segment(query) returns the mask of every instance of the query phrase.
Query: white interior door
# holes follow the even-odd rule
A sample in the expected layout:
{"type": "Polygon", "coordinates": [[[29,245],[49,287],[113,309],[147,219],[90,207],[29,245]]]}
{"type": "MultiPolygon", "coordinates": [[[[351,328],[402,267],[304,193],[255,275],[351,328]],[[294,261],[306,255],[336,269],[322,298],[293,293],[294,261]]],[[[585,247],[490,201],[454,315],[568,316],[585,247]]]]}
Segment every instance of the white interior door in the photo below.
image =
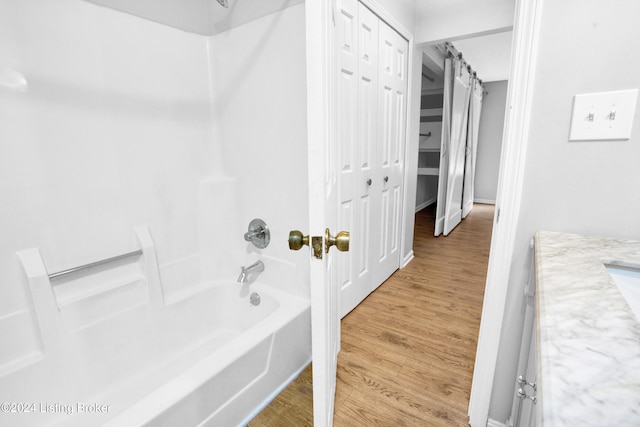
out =
{"type": "MultiPolygon", "coordinates": [[[[321,243],[325,228],[330,228],[335,233],[337,224],[338,188],[337,153],[335,129],[335,93],[333,9],[331,0],[307,1],[305,9],[307,38],[307,128],[309,197],[309,233],[311,246],[318,237],[321,243]]],[[[332,426],[333,421],[337,360],[340,340],[338,304],[339,293],[334,262],[334,249],[325,254],[322,250],[322,259],[313,257],[310,263],[310,290],[311,297],[314,425],[318,427],[332,426]]]]}
{"type": "Polygon", "coordinates": [[[356,0],[340,0],[338,4],[338,13],[336,29],[338,104],[337,124],[339,155],[339,227],[344,230],[351,230],[351,245],[349,253],[340,257],[338,270],[340,289],[340,317],[344,316],[363,300],[371,291],[373,252],[371,248],[376,246],[379,236],[372,232],[379,217],[372,211],[383,185],[374,178],[374,173],[377,145],[378,17],[356,0]]]}
{"type": "Polygon", "coordinates": [[[434,229],[434,236],[438,236],[442,234],[444,229],[444,222],[446,211],[447,183],[448,177],[449,155],[451,136],[451,110],[453,86],[453,61],[450,57],[445,59],[444,76],[443,103],[443,111],[439,173],[436,207],[436,215],[434,229]]]}
{"type": "Polygon", "coordinates": [[[378,159],[374,173],[376,184],[381,185],[380,195],[375,208],[380,216],[378,236],[379,236],[378,251],[373,272],[373,288],[377,287],[399,267],[400,257],[400,229],[403,194],[403,181],[406,120],[408,57],[408,42],[383,21],[380,21],[378,48],[379,55],[378,116],[378,159]]]}
{"type": "Polygon", "coordinates": [[[408,55],[408,42],[365,6],[356,0],[339,0],[336,22],[337,82],[337,108],[339,195],[339,227],[352,230],[352,246],[349,256],[339,261],[338,274],[341,291],[341,316],[345,315],[394,272],[400,265],[400,234],[405,141],[408,55]]]}
{"type": "Polygon", "coordinates": [[[483,89],[477,78],[473,78],[471,85],[471,97],[469,105],[469,119],[465,158],[465,169],[464,178],[463,197],[462,218],[466,218],[473,208],[474,196],[475,173],[477,154],[477,147],[480,117],[482,105],[483,89]]]}
{"type": "Polygon", "coordinates": [[[447,235],[462,221],[462,197],[463,191],[468,112],[470,92],[470,76],[468,70],[460,60],[454,58],[454,78],[452,100],[451,123],[451,138],[449,150],[444,226],[443,235],[447,235]]]}

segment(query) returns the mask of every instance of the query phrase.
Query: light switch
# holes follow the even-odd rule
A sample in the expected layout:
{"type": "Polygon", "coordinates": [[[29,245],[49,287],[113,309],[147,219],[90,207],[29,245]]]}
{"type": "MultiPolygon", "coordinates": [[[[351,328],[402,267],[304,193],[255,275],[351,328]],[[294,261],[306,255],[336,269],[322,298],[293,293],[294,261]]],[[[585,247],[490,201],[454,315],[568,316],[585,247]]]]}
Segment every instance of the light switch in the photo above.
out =
{"type": "Polygon", "coordinates": [[[637,89],[574,95],[574,99],[569,140],[574,141],[601,140],[622,140],[630,138],[638,93],[637,89]]]}

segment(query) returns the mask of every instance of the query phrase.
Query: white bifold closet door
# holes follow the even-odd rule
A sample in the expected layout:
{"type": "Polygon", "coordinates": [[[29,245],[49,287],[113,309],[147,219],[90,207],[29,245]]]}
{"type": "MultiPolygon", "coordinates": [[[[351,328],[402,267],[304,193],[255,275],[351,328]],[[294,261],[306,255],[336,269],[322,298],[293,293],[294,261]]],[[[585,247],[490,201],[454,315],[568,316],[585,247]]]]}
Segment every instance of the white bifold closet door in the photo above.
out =
{"type": "Polygon", "coordinates": [[[341,317],[348,313],[398,268],[400,260],[400,226],[405,142],[408,42],[366,7],[356,0],[338,0],[339,15],[336,20],[336,31],[338,75],[337,83],[338,99],[337,113],[339,189],[339,229],[351,230],[351,248],[340,259],[337,270],[341,287],[341,317]]]}

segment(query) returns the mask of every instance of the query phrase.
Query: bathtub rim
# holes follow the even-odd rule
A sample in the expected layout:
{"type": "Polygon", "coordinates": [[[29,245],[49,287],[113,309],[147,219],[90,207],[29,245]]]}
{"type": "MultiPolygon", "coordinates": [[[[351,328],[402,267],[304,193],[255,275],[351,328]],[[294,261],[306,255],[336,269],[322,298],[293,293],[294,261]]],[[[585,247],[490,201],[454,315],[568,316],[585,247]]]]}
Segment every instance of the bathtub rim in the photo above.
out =
{"type": "Polygon", "coordinates": [[[307,368],[312,361],[312,357],[310,355],[309,357],[302,367],[298,369],[289,377],[273,392],[259,405],[244,419],[237,426],[245,426],[259,414],[263,410],[292,382],[307,368]]]}
{"type": "MultiPolygon", "coordinates": [[[[278,308],[264,319],[241,333],[192,365],[187,367],[177,376],[170,379],[141,398],[132,402],[122,411],[106,420],[103,427],[118,427],[122,425],[133,425],[138,426],[149,425],[166,410],[179,402],[229,366],[241,355],[251,350],[263,340],[279,331],[288,321],[296,318],[310,308],[310,300],[283,292],[259,281],[250,285],[251,290],[259,293],[263,292],[275,298],[279,303],[278,308]]],[[[251,412],[246,418],[248,422],[270,403],[311,361],[311,356],[308,361],[282,384],[260,405],[251,412]]],[[[209,283],[211,287],[229,285],[229,281],[218,281],[209,283]]]]}

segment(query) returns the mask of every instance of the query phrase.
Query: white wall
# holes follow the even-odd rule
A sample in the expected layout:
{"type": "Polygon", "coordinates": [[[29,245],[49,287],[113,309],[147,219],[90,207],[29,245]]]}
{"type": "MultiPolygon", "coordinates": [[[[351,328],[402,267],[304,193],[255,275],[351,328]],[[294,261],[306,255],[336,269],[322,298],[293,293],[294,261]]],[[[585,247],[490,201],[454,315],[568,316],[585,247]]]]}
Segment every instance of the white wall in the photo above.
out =
{"type": "Polygon", "coordinates": [[[382,8],[392,16],[410,32],[414,32],[416,21],[415,19],[416,15],[416,5],[420,1],[412,0],[365,0],[363,4],[372,3],[374,1],[382,8]]]}
{"type": "Polygon", "coordinates": [[[513,21],[515,1],[511,0],[491,0],[477,1],[469,0],[461,1],[439,0],[416,0],[415,32],[416,44],[423,43],[435,43],[447,41],[451,41],[476,35],[505,31],[513,26],[513,21]]]}
{"type": "Polygon", "coordinates": [[[409,122],[408,129],[408,137],[405,154],[405,178],[404,216],[403,243],[401,250],[401,265],[404,265],[413,258],[413,242],[415,219],[416,193],[417,185],[417,173],[420,124],[420,102],[422,58],[422,51],[414,45],[411,54],[411,65],[409,87],[409,101],[407,113],[409,122]]]}
{"type": "MultiPolygon", "coordinates": [[[[80,1],[72,0],[41,1],[31,0],[16,2],[5,0],[0,2],[0,197],[0,340],[0,390],[3,400],[66,401],[105,392],[108,385],[150,361],[130,360],[121,364],[117,358],[131,348],[117,329],[104,327],[116,313],[133,312],[128,300],[119,299],[97,320],[103,327],[90,329],[86,318],[94,315],[99,302],[112,301],[113,294],[86,296],[87,285],[95,289],[88,279],[71,294],[85,293],[86,317],[66,324],[61,300],[52,299],[46,309],[53,317],[44,319],[27,280],[16,252],[37,247],[49,273],[138,249],[134,226],[149,225],[160,265],[198,255],[198,181],[221,172],[221,148],[212,125],[207,39],[80,1]],[[120,338],[92,343],[92,338],[106,335],[120,338]]],[[[151,307],[149,294],[157,290],[157,281],[138,279],[138,262],[119,268],[115,279],[102,276],[100,286],[122,280],[136,269],[131,286],[140,291],[136,306],[151,307]]],[[[162,282],[175,292],[198,283],[198,269],[176,282],[169,273],[162,282]]],[[[11,425],[36,423],[48,414],[11,419],[11,425]]],[[[56,298],[75,285],[66,282],[57,287],[56,298]]],[[[39,295],[53,295],[47,280],[39,289],[39,295]]],[[[144,323],[128,326],[142,329],[144,323]]],[[[54,414],[46,422],[54,422],[54,414]]]]}
{"type": "MultiPolygon", "coordinates": [[[[297,228],[307,234],[309,226],[308,197],[305,38],[305,14],[304,3],[212,37],[211,58],[214,80],[215,115],[222,142],[225,175],[237,178],[236,198],[239,208],[238,219],[243,234],[251,218],[260,217],[270,226],[272,240],[269,247],[259,252],[268,257],[264,276],[268,277],[277,272],[281,286],[286,286],[290,292],[304,296],[309,296],[309,256],[306,250],[295,252],[289,250],[287,241],[289,231],[297,228]]],[[[247,263],[258,257],[254,247],[246,243],[247,263]]]]}
{"type": "Polygon", "coordinates": [[[138,0],[134,1],[124,0],[85,0],[90,2],[111,8],[186,31],[204,35],[214,35],[260,18],[280,10],[303,2],[305,0],[228,0],[228,8],[219,5],[217,1],[209,0],[138,0]]]}
{"type": "Polygon", "coordinates": [[[25,308],[24,279],[15,255],[17,250],[38,247],[50,272],[130,251],[135,248],[132,227],[141,224],[150,224],[161,261],[174,259],[197,252],[196,197],[196,180],[220,169],[220,148],[213,137],[209,91],[209,73],[205,39],[82,2],[61,0],[47,3],[26,0],[19,2],[1,1],[0,6],[0,66],[5,77],[0,82],[0,114],[3,118],[0,128],[0,188],[4,208],[0,210],[0,226],[3,230],[0,242],[0,316],[25,308]],[[12,90],[8,75],[23,76],[26,82],[24,89],[12,90]]]}
{"type": "Polygon", "coordinates": [[[529,242],[535,231],[546,230],[635,239],[640,239],[640,195],[637,185],[640,180],[640,110],[636,109],[631,139],[626,141],[569,142],[568,135],[574,94],[640,87],[640,57],[631,53],[640,51],[640,42],[636,17],[640,15],[640,3],[630,0],[619,0],[605,3],[595,0],[568,0],[561,2],[544,1],[542,14],[529,138],[521,206],[500,348],[490,413],[491,418],[503,421],[509,416],[523,315],[523,289],[531,264],[529,242]]]}
{"type": "Polygon", "coordinates": [[[495,203],[498,183],[498,179],[506,103],[507,81],[497,81],[482,84],[486,93],[483,97],[478,139],[476,171],[474,190],[475,201],[483,203],[495,203]]]}
{"type": "MultiPolygon", "coordinates": [[[[251,218],[261,216],[272,226],[272,244],[261,253],[266,265],[263,279],[300,295],[308,295],[308,255],[289,252],[285,237],[289,229],[307,227],[305,56],[304,5],[265,17],[214,39],[187,33],[80,0],[0,2],[0,272],[0,394],[3,401],[71,402],[113,391],[113,387],[200,342],[211,332],[199,315],[204,310],[188,311],[204,280],[236,278],[241,264],[260,255],[241,238],[251,218]],[[138,249],[142,240],[133,231],[138,225],[148,225],[151,234],[142,262],[127,263],[52,288],[45,275],[42,282],[28,281],[16,252],[37,247],[49,273],[138,249]],[[112,303],[114,294],[96,293],[79,301],[88,301],[68,324],[63,316],[67,309],[58,297],[68,291],[73,296],[99,285],[129,278],[140,299],[125,307],[112,303]],[[86,321],[94,306],[109,311],[86,321]],[[185,328],[191,322],[202,326],[205,331],[185,328]]],[[[13,426],[58,421],[67,414],[43,415],[10,419],[13,426]]],[[[86,423],[74,417],[76,425],[86,423]]]]}

